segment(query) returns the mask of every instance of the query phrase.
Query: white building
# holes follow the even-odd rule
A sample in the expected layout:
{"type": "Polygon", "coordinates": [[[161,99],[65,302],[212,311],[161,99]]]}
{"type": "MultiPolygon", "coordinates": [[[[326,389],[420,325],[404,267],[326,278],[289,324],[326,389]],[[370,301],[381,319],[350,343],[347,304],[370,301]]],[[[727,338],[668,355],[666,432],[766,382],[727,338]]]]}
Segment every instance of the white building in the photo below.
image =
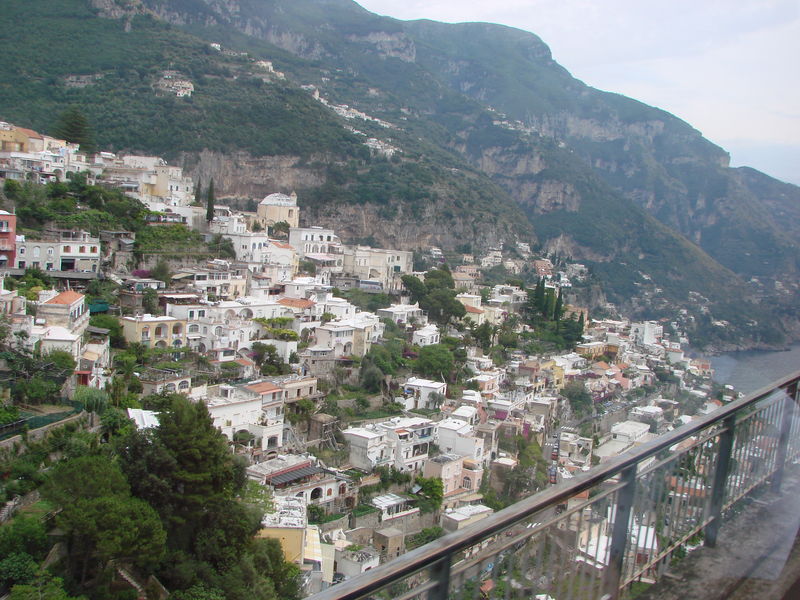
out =
{"type": "Polygon", "coordinates": [[[375,313],[381,318],[387,318],[399,325],[405,325],[415,323],[424,326],[427,322],[427,316],[425,312],[419,308],[418,303],[414,304],[394,304],[386,308],[378,309],[375,313]]]}
{"type": "Polygon", "coordinates": [[[630,337],[638,344],[647,346],[656,344],[660,342],[663,334],[663,327],[656,322],[651,321],[636,323],[631,323],[630,332],[630,337]]]}
{"type": "Polygon", "coordinates": [[[440,343],[441,336],[437,326],[434,324],[429,324],[424,327],[413,332],[412,337],[412,343],[421,347],[440,343]]]}
{"type": "Polygon", "coordinates": [[[450,532],[465,528],[470,525],[491,515],[494,511],[490,508],[480,503],[475,505],[467,505],[453,509],[448,510],[441,515],[441,526],[445,531],[450,532]]]}
{"type": "MultiPolygon", "coordinates": [[[[247,296],[234,300],[197,304],[167,304],[166,312],[169,317],[187,321],[187,339],[190,347],[197,352],[203,353],[220,349],[232,349],[239,355],[252,349],[252,345],[257,341],[278,346],[278,340],[264,340],[263,327],[252,319],[257,318],[268,319],[293,316],[291,309],[282,305],[275,298],[247,296]]],[[[297,350],[295,341],[293,348],[286,348],[289,352],[297,350]]]]}
{"type": "Polygon", "coordinates": [[[305,258],[309,255],[339,255],[339,267],[343,267],[341,252],[341,243],[333,229],[324,228],[315,226],[302,228],[298,227],[291,227],[289,234],[289,243],[301,258],[305,258]]]}
{"type": "Polygon", "coordinates": [[[478,463],[487,465],[490,458],[489,454],[484,452],[484,439],[474,435],[474,427],[465,421],[449,418],[438,423],[438,444],[442,452],[454,454],[472,459],[478,463]]]}
{"type": "Polygon", "coordinates": [[[401,275],[411,273],[413,269],[413,253],[409,251],[373,248],[364,246],[344,247],[344,260],[343,271],[363,281],[378,282],[385,291],[398,291],[402,289],[401,275]]]}
{"type": "Polygon", "coordinates": [[[397,400],[404,403],[406,410],[419,409],[432,409],[436,408],[446,395],[448,385],[444,382],[440,382],[414,377],[410,377],[403,385],[403,398],[397,400]],[[430,396],[435,393],[440,397],[436,400],[430,396]]]}
{"type": "Polygon", "coordinates": [[[432,420],[421,418],[402,418],[398,417],[382,423],[347,429],[343,433],[350,444],[350,461],[352,465],[369,473],[377,466],[393,466],[400,471],[422,471],[427,460],[430,444],[436,442],[437,426],[432,420]]]}
{"type": "Polygon", "coordinates": [[[59,231],[44,235],[46,239],[38,240],[29,240],[23,235],[18,235],[16,240],[17,262],[16,267],[22,269],[30,267],[48,270],[98,272],[101,258],[100,240],[83,231],[59,231]]]}
{"type": "Polygon", "coordinates": [[[633,444],[643,439],[649,432],[649,424],[633,421],[623,421],[612,426],[611,431],[612,439],[622,442],[633,444]]]}
{"type": "Polygon", "coordinates": [[[342,432],[349,445],[350,450],[349,461],[352,466],[367,472],[371,472],[378,466],[391,465],[394,461],[394,445],[389,439],[388,434],[385,428],[376,426],[349,428],[342,432]]]}

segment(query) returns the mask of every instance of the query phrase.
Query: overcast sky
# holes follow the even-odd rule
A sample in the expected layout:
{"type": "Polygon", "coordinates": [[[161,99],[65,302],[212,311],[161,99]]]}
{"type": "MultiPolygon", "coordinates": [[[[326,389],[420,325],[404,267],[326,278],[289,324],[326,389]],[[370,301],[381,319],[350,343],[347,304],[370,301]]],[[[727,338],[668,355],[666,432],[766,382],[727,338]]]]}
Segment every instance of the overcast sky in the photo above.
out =
{"type": "Polygon", "coordinates": [[[424,18],[447,22],[484,21],[514,26],[535,33],[549,45],[555,59],[577,77],[593,87],[618,92],[669,111],[701,130],[706,137],[731,152],[733,166],[749,165],[781,179],[800,184],[800,0],[537,0],[356,0],[371,12],[406,20],[424,18]]]}

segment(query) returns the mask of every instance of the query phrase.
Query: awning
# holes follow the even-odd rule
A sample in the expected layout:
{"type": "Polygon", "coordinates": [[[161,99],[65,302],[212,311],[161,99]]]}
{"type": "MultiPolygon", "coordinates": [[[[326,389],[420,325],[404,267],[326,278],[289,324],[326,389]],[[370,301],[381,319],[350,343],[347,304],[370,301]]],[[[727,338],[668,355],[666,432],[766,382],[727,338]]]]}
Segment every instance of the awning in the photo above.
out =
{"type": "Polygon", "coordinates": [[[266,476],[265,480],[272,485],[281,485],[299,480],[324,471],[320,467],[312,466],[307,466],[288,472],[279,474],[273,477],[266,476]]]}

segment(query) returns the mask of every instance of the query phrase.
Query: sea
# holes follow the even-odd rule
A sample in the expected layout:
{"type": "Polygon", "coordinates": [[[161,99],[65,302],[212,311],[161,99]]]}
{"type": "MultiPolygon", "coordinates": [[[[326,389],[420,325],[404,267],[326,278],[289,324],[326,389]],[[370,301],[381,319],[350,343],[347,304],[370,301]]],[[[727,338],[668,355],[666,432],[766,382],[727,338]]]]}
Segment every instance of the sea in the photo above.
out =
{"type": "Polygon", "coordinates": [[[746,394],[757,390],[788,374],[800,370],[800,344],[796,344],[786,351],[749,351],[725,353],[710,358],[711,364],[714,370],[714,380],[719,383],[733,385],[736,390],[746,394]]]}

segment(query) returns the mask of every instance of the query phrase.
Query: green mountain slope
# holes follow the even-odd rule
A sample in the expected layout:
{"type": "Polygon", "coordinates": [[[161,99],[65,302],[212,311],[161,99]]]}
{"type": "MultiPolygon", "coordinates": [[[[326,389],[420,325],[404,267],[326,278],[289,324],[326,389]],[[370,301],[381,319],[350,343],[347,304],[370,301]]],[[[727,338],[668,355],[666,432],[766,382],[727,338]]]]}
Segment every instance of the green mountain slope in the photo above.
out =
{"type": "Polygon", "coordinates": [[[427,22],[405,23],[405,29],[417,44],[416,61],[453,88],[508,115],[510,119],[543,135],[563,141],[610,184],[665,223],[696,242],[718,261],[748,279],[753,276],[798,280],[800,249],[792,224],[772,215],[799,209],[800,187],[785,185],[780,199],[773,194],[770,206],[762,202],[770,187],[767,177],[743,177],[728,166],[728,153],[702,137],[701,133],[669,113],[616,94],[598,91],[578,81],[552,60],[549,50],[536,36],[514,29],[477,23],[453,25],[427,22]]]}
{"type": "MultiPolygon", "coordinates": [[[[353,133],[345,122],[294,83],[270,76],[254,64],[253,56],[216,52],[203,40],[135,9],[119,19],[100,18],[86,0],[38,0],[31,2],[14,0],[4,3],[4,16],[18,27],[0,33],[4,61],[0,65],[0,119],[48,132],[64,106],[77,105],[90,117],[100,148],[151,153],[175,159],[181,154],[207,150],[223,154],[245,151],[253,156],[291,156],[318,180],[345,181],[357,203],[374,205],[376,211],[420,215],[420,202],[426,205],[426,216],[440,228],[446,224],[454,197],[466,209],[463,230],[473,231],[475,216],[492,207],[505,237],[531,236],[529,227],[508,195],[485,178],[469,187],[451,177],[454,166],[469,168],[463,160],[425,142],[408,136],[403,158],[393,162],[372,156],[364,144],[364,136],[353,133]],[[188,99],[157,93],[156,84],[165,71],[174,71],[193,82],[196,91],[188,99]],[[96,75],[93,83],[81,87],[69,86],[69,75],[96,75]]],[[[322,199],[317,193],[316,206],[337,204],[338,187],[322,199]]],[[[269,45],[269,57],[288,55],[269,45]]],[[[369,135],[380,126],[365,124],[360,128],[369,135]]],[[[485,236],[485,243],[498,243],[497,236],[485,236]]]]}
{"type": "MultiPolygon", "coordinates": [[[[136,0],[6,0],[3,12],[17,28],[0,33],[0,48],[7,59],[0,64],[0,118],[47,132],[62,107],[76,104],[91,118],[100,147],[158,154],[182,161],[200,176],[228,174],[229,193],[238,193],[236,169],[254,157],[284,157],[300,175],[293,178],[308,218],[336,226],[349,239],[367,238],[407,248],[435,245],[471,251],[517,240],[536,241],[547,250],[587,262],[602,281],[613,301],[642,316],[683,318],[710,342],[751,344],[780,342],[780,328],[769,307],[773,301],[790,303],[797,288],[774,300],[768,284],[748,285],[733,273],[774,279],[776,256],[790,276],[797,271],[796,254],[775,213],[794,197],[794,187],[770,186],[774,193],[757,205],[764,218],[747,221],[742,205],[756,206],[751,189],[767,185],[752,173],[727,169],[725,153],[677,118],[632,100],[586,87],[553,61],[545,44],[534,35],[509,28],[482,24],[446,25],[429,22],[406,23],[373,15],[349,0],[136,0]],[[339,118],[299,85],[312,84],[329,102],[346,104],[391,124],[339,118]],[[158,80],[169,69],[194,82],[192,98],[178,98],[156,93],[158,80]],[[363,143],[369,136],[399,149],[390,160],[369,151],[363,143]],[[267,59],[288,76],[281,80],[255,65],[255,59],[267,59]],[[69,86],[69,75],[96,75],[85,87],[69,86]],[[212,50],[208,42],[222,43],[225,53],[212,50]],[[724,203],[713,195],[724,187],[724,203]],[[756,243],[767,239],[774,252],[756,243]]],[[[256,169],[252,178],[269,177],[256,169]]]]}

